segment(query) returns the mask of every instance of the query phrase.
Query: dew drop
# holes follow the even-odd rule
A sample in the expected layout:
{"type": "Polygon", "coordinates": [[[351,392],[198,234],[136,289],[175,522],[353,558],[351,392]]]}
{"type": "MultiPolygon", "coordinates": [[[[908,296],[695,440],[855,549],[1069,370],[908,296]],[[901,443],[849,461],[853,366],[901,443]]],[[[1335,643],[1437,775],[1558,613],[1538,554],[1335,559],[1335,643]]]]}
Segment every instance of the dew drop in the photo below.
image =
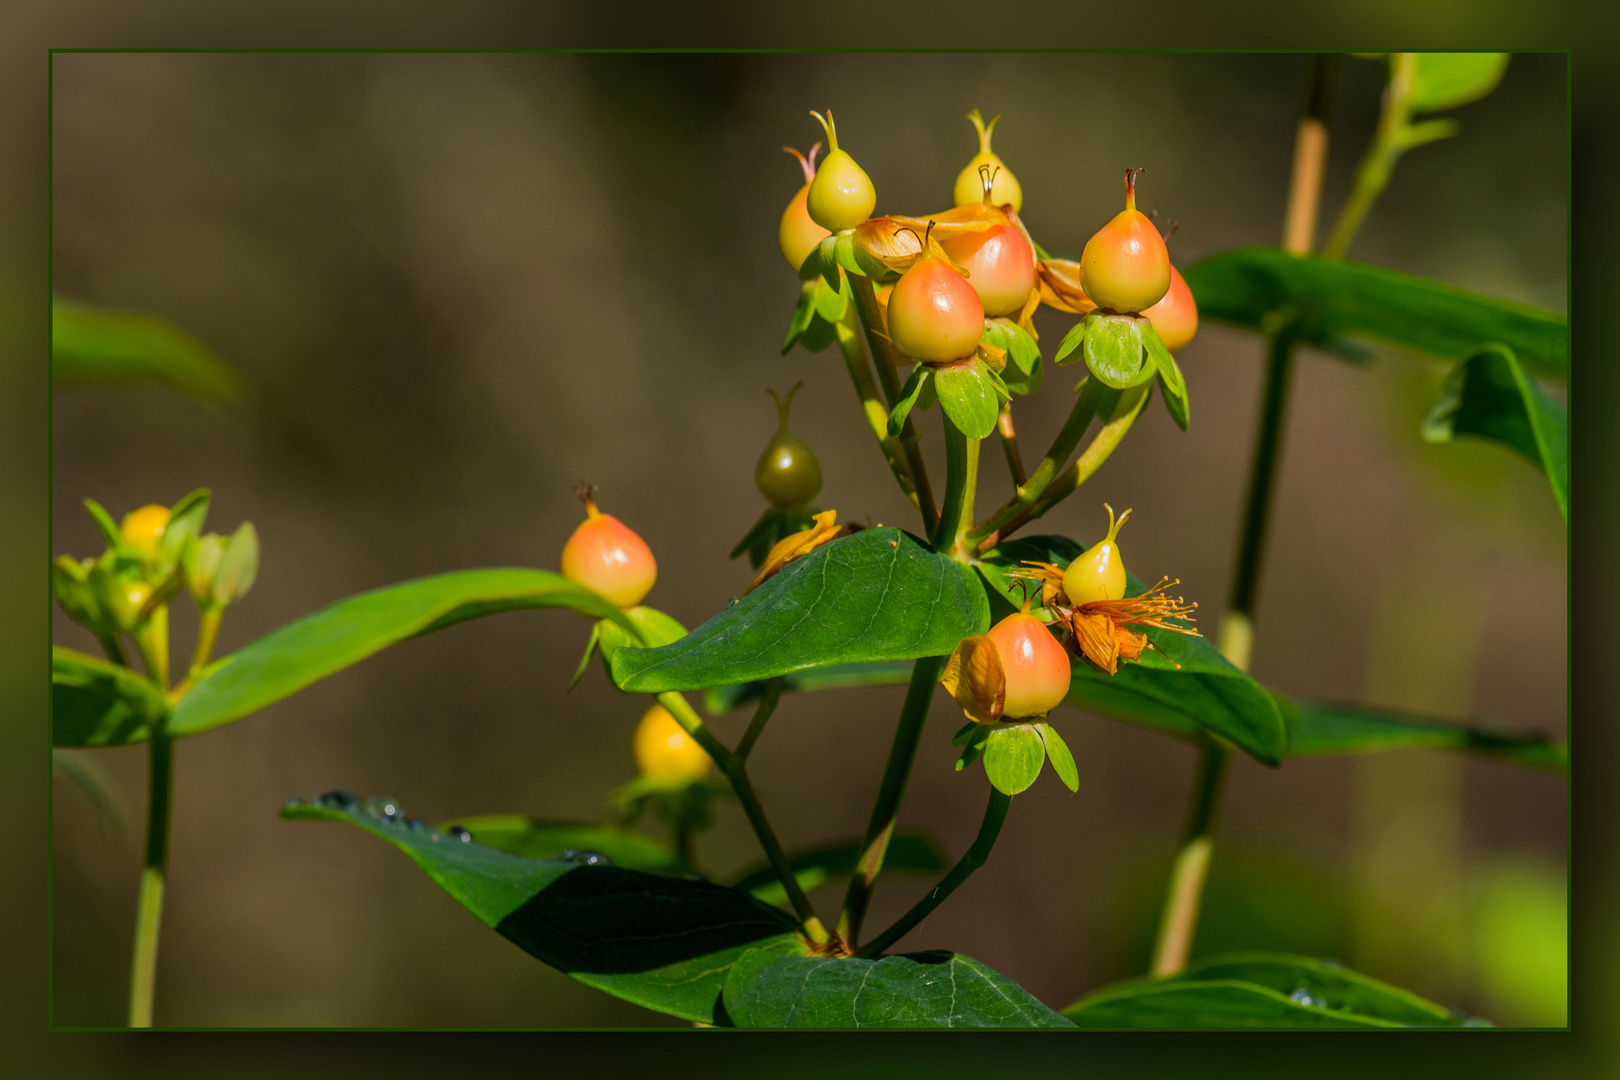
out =
{"type": "Polygon", "coordinates": [[[383,797],[376,797],[365,801],[365,811],[372,816],[380,818],[390,824],[398,824],[403,816],[396,801],[391,798],[383,797]]]}
{"type": "Polygon", "coordinates": [[[1295,989],[1290,996],[1290,999],[1296,1003],[1304,1006],[1317,1007],[1321,1007],[1321,1002],[1314,998],[1305,987],[1300,987],[1295,989]]]}
{"type": "Polygon", "coordinates": [[[598,851],[566,848],[557,857],[563,860],[590,866],[603,866],[612,865],[610,857],[598,851]]]}
{"type": "Polygon", "coordinates": [[[471,832],[462,826],[458,825],[454,825],[445,830],[448,834],[465,843],[469,843],[473,840],[473,836],[471,832]]]}
{"type": "Polygon", "coordinates": [[[316,801],[318,805],[329,809],[346,810],[352,809],[360,800],[351,792],[339,789],[328,792],[318,797],[316,801]]]}
{"type": "Polygon", "coordinates": [[[419,819],[413,818],[408,818],[405,823],[408,828],[412,830],[422,830],[426,825],[419,819]]]}

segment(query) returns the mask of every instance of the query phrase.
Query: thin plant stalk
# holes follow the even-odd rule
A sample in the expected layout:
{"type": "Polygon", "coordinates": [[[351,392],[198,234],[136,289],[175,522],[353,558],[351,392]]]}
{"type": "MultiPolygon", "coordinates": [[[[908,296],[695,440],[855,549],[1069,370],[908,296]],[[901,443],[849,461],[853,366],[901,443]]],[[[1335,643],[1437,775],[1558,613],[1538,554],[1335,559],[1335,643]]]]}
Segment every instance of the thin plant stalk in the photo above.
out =
{"type": "Polygon", "coordinates": [[[1118,395],[1095,378],[1086,378],[1081,385],[1071,412],[1047,452],[1024,483],[1020,485],[1012,498],[988,518],[971,529],[969,535],[977,540],[996,532],[1035,505],[1051,484],[1076,448],[1094,418],[1105,406],[1112,407],[1107,395],[1118,395]]]}
{"type": "MultiPolygon", "coordinates": [[[[657,699],[704,749],[728,779],[773,870],[781,882],[807,936],[817,943],[826,942],[828,935],[798,881],[746,773],[745,760],[719,742],[680,692],[670,691],[657,695],[657,699]]],[[[768,691],[762,699],[750,728],[762,727],[780,696],[780,685],[774,695],[768,691]]]]}
{"type": "Polygon", "coordinates": [[[940,408],[946,453],[947,476],[944,497],[938,522],[931,539],[932,545],[936,551],[965,561],[969,557],[965,542],[971,526],[977,483],[980,440],[966,437],[940,408]]]}
{"type": "Polygon", "coordinates": [[[1027,475],[1020,451],[1009,401],[1002,405],[998,419],[997,431],[1002,445],[1011,477],[1015,487],[1020,487],[1026,483],[1027,475]]]}
{"type": "Polygon", "coordinates": [[[872,372],[872,363],[858,327],[858,319],[851,305],[835,328],[835,335],[864,415],[893,474],[909,501],[920,510],[921,504],[915,479],[899,439],[888,435],[888,410],[882,403],[872,372]]]}
{"type": "MultiPolygon", "coordinates": [[[[1286,421],[1296,339],[1286,326],[1268,337],[1266,374],[1232,592],[1218,632],[1217,647],[1235,667],[1247,671],[1252,656],[1254,611],[1286,421]]],[[[1229,749],[1206,735],[1190,805],[1188,829],[1177,858],[1158,935],[1152,968],[1154,975],[1173,975],[1184,968],[1196,930],[1201,896],[1212,854],[1217,802],[1230,760],[1229,749]]],[[[1298,129],[1288,205],[1284,218],[1283,248],[1296,255],[1309,254],[1328,144],[1327,130],[1338,59],[1329,53],[1314,56],[1306,110],[1298,129]]]]}
{"type": "Polygon", "coordinates": [[[944,657],[924,657],[916,661],[879,788],[837,926],[838,936],[851,946],[857,941],[868,902],[883,864],[924,727],[944,657]]]}
{"type": "Polygon", "coordinates": [[[985,864],[998,837],[1010,807],[1011,797],[992,787],[985,814],[977,837],[966,853],[936,887],[891,926],[858,950],[855,955],[865,958],[878,956],[919,924],[976,870],[985,864]]]}
{"type": "MultiPolygon", "coordinates": [[[[863,275],[847,274],[857,304],[857,312],[870,346],[873,362],[888,406],[891,410],[899,399],[901,386],[896,371],[897,366],[909,362],[897,350],[887,335],[886,324],[878,305],[872,280],[863,275]]],[[[899,439],[915,483],[925,533],[932,534],[937,526],[938,513],[914,424],[909,415],[901,429],[899,439]]]]}
{"type": "Polygon", "coordinates": [[[171,694],[171,699],[177,699],[185,694],[198,680],[211,659],[223,613],[223,607],[210,605],[200,610],[198,634],[192,660],[185,679],[171,694]]]}
{"type": "Polygon", "coordinates": [[[129,1004],[129,1027],[148,1028],[153,1025],[155,981],[165,886],[172,801],[173,741],[166,734],[154,733],[149,741],[149,790],[146,846],[137,909],[129,1004]]]}
{"type": "Polygon", "coordinates": [[[1320,251],[1324,257],[1339,258],[1345,254],[1369,211],[1387,185],[1399,157],[1412,147],[1452,134],[1456,127],[1449,121],[1440,119],[1412,126],[1409,102],[1417,65],[1415,53],[1394,53],[1389,57],[1390,75],[1384,91],[1379,121],[1373,141],[1358,168],[1351,192],[1320,251]]]}

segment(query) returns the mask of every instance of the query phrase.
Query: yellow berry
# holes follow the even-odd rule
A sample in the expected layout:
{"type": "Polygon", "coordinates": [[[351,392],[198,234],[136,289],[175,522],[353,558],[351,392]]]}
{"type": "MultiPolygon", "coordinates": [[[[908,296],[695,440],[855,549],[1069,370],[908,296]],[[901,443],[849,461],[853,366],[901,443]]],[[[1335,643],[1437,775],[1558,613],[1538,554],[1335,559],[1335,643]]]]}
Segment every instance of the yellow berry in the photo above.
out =
{"type": "Polygon", "coordinates": [[[120,526],[120,536],[126,546],[148,556],[155,555],[170,518],[170,511],[167,507],[151,504],[133,511],[126,515],[120,526]]]}
{"type": "Polygon", "coordinates": [[[644,776],[670,780],[702,781],[708,777],[712,763],[710,757],[663,706],[654,704],[643,716],[634,735],[633,752],[637,767],[644,776]]]}
{"type": "Polygon", "coordinates": [[[1104,600],[1118,600],[1123,598],[1126,586],[1126,572],[1116,540],[1117,532],[1129,517],[1130,509],[1115,519],[1112,509],[1105,504],[1110,516],[1110,528],[1104,541],[1088,549],[1075,559],[1064,572],[1062,584],[1063,591],[1073,605],[1104,600]]]}
{"type": "Polygon", "coordinates": [[[978,131],[980,150],[961,171],[955,183],[953,196],[956,207],[980,203],[984,198],[984,182],[980,172],[981,167],[988,167],[993,177],[989,200],[995,206],[1011,204],[1014,212],[1021,210],[1022,200],[1021,186],[1013,174],[990,148],[991,136],[999,115],[986,124],[978,110],[974,109],[967,116],[978,131]]]}
{"type": "Polygon", "coordinates": [[[819,114],[812,113],[826,130],[830,146],[829,154],[817,169],[807,195],[807,210],[813,223],[835,233],[855,227],[869,218],[875,206],[875,188],[867,175],[847,152],[838,148],[835,128],[830,110],[824,120],[819,114]]]}

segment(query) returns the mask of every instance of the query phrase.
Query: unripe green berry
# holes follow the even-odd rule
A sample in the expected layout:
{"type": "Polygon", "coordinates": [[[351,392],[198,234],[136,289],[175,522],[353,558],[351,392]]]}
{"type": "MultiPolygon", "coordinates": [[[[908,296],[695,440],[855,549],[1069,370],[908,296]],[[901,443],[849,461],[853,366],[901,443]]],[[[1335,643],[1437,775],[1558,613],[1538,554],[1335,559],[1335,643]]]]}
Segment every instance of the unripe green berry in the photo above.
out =
{"type": "Polygon", "coordinates": [[[838,232],[855,227],[870,218],[876,202],[875,189],[870,179],[850,155],[838,147],[833,117],[829,109],[825,118],[816,113],[812,113],[825,129],[830,147],[829,155],[816,170],[807,195],[807,210],[814,223],[832,232],[838,232]]]}
{"type": "Polygon", "coordinates": [[[808,445],[789,430],[789,413],[793,397],[800,387],[796,384],[784,399],[769,391],[777,404],[779,427],[758,460],[755,473],[756,485],[763,496],[775,506],[785,508],[805,506],[819,493],[823,482],[819,463],[808,445]]]}

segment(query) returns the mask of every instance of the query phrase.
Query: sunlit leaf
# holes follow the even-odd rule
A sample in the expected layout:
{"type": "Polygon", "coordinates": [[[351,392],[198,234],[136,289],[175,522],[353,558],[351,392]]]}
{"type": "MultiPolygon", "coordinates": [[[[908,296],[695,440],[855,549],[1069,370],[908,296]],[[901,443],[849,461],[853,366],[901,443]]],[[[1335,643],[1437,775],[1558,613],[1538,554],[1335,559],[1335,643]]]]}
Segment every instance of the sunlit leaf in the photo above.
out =
{"type": "Polygon", "coordinates": [[[52,737],[54,746],[111,746],[143,741],[164,724],[170,708],[164,696],[154,683],[129,669],[61,646],[52,646],[52,737]]]}

